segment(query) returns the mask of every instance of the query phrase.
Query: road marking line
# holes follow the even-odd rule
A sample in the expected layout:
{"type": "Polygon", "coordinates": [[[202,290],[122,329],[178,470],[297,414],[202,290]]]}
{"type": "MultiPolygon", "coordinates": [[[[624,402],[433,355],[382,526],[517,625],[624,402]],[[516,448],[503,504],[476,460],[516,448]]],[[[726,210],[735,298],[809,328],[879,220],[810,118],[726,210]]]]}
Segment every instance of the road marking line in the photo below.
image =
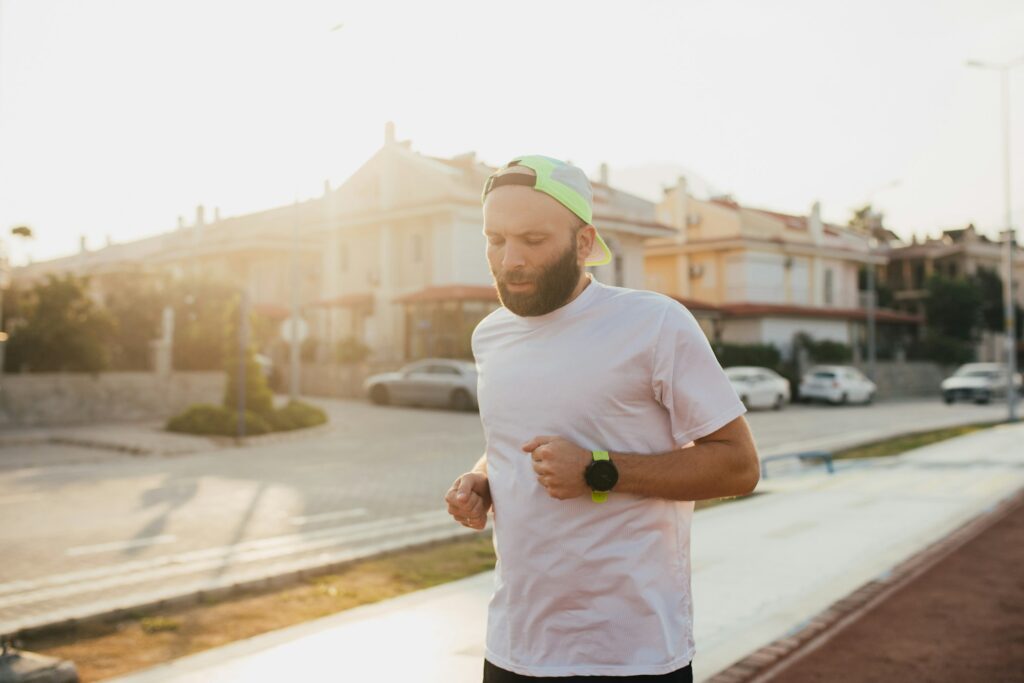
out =
{"type": "Polygon", "coordinates": [[[303,516],[297,516],[290,518],[291,524],[298,526],[310,523],[325,521],[330,521],[368,515],[368,510],[361,508],[303,516]]]}
{"type": "Polygon", "coordinates": [[[177,539],[175,535],[161,535],[153,537],[136,539],[84,546],[73,547],[66,550],[66,555],[71,556],[78,556],[138,548],[161,544],[174,543],[177,539]]]}
{"type": "Polygon", "coordinates": [[[342,543],[376,538],[383,536],[426,529],[442,524],[454,524],[446,511],[431,511],[402,517],[379,520],[362,524],[257,540],[163,557],[30,580],[15,581],[0,585],[0,593],[8,596],[0,598],[1,608],[114,587],[214,569],[223,568],[226,560],[233,565],[285,556],[329,547],[342,543]]]}

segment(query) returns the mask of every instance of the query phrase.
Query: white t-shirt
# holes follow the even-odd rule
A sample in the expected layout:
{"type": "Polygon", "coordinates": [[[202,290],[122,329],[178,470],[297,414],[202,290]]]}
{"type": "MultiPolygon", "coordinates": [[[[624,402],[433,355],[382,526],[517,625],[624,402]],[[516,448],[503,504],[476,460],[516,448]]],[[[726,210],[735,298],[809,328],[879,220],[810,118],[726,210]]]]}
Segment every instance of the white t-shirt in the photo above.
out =
{"type": "Polygon", "coordinates": [[[606,503],[594,503],[588,495],[569,500],[554,500],[539,483],[523,445],[537,435],[559,435],[586,449],[626,453],[656,454],[673,450],[713,432],[745,412],[691,312],[672,299],[656,293],[607,286],[593,280],[575,300],[547,315],[522,318],[501,307],[481,322],[473,333],[473,349],[478,368],[478,398],[487,447],[487,469],[494,506],[494,537],[497,556],[495,590],[489,609],[485,657],[497,666],[527,676],[609,675],[660,675],[688,665],[694,654],[690,579],[689,534],[694,504],[611,492],[606,503]]]}

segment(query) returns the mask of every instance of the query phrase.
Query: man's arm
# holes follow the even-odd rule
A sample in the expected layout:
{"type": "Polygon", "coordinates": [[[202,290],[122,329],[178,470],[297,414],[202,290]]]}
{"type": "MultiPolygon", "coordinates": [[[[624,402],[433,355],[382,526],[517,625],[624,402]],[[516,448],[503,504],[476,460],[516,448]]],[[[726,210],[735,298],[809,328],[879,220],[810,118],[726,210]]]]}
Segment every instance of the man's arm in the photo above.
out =
{"type": "Polygon", "coordinates": [[[740,416],[716,431],[695,441],[693,446],[655,455],[609,454],[619,472],[619,481],[613,490],[642,496],[691,501],[748,494],[754,490],[760,478],[760,467],[755,444],[745,417],[740,416]]]}
{"type": "MultiPolygon", "coordinates": [[[[747,494],[754,490],[759,480],[760,470],[756,447],[745,418],[740,416],[709,435],[696,439],[693,446],[653,455],[611,453],[610,457],[619,472],[619,479],[613,491],[649,497],[690,501],[747,494]]],[[[562,499],[575,498],[591,491],[583,479],[584,470],[592,459],[590,452],[561,437],[537,437],[522,447],[530,454],[538,480],[553,497],[562,499]]]]}

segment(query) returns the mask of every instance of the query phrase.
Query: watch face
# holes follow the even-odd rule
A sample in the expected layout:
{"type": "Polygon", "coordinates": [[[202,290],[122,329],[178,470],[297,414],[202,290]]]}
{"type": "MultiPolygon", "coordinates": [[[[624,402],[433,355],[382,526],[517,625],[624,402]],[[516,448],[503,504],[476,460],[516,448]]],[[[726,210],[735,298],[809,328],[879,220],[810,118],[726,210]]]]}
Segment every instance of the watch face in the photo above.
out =
{"type": "Polygon", "coordinates": [[[595,491],[610,491],[618,481],[618,473],[616,467],[610,461],[604,460],[590,462],[586,470],[586,480],[588,485],[595,491]]]}

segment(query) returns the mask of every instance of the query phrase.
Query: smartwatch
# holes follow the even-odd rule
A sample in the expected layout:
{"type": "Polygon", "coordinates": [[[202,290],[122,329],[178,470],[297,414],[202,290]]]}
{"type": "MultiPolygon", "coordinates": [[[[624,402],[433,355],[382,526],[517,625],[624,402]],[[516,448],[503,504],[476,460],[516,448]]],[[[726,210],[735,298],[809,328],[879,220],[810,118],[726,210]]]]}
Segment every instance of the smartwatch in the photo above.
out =
{"type": "Polygon", "coordinates": [[[591,496],[593,502],[599,503],[607,501],[608,492],[616,485],[618,479],[618,472],[616,467],[610,459],[607,451],[592,451],[592,460],[585,469],[584,475],[585,481],[592,490],[591,496]]]}

